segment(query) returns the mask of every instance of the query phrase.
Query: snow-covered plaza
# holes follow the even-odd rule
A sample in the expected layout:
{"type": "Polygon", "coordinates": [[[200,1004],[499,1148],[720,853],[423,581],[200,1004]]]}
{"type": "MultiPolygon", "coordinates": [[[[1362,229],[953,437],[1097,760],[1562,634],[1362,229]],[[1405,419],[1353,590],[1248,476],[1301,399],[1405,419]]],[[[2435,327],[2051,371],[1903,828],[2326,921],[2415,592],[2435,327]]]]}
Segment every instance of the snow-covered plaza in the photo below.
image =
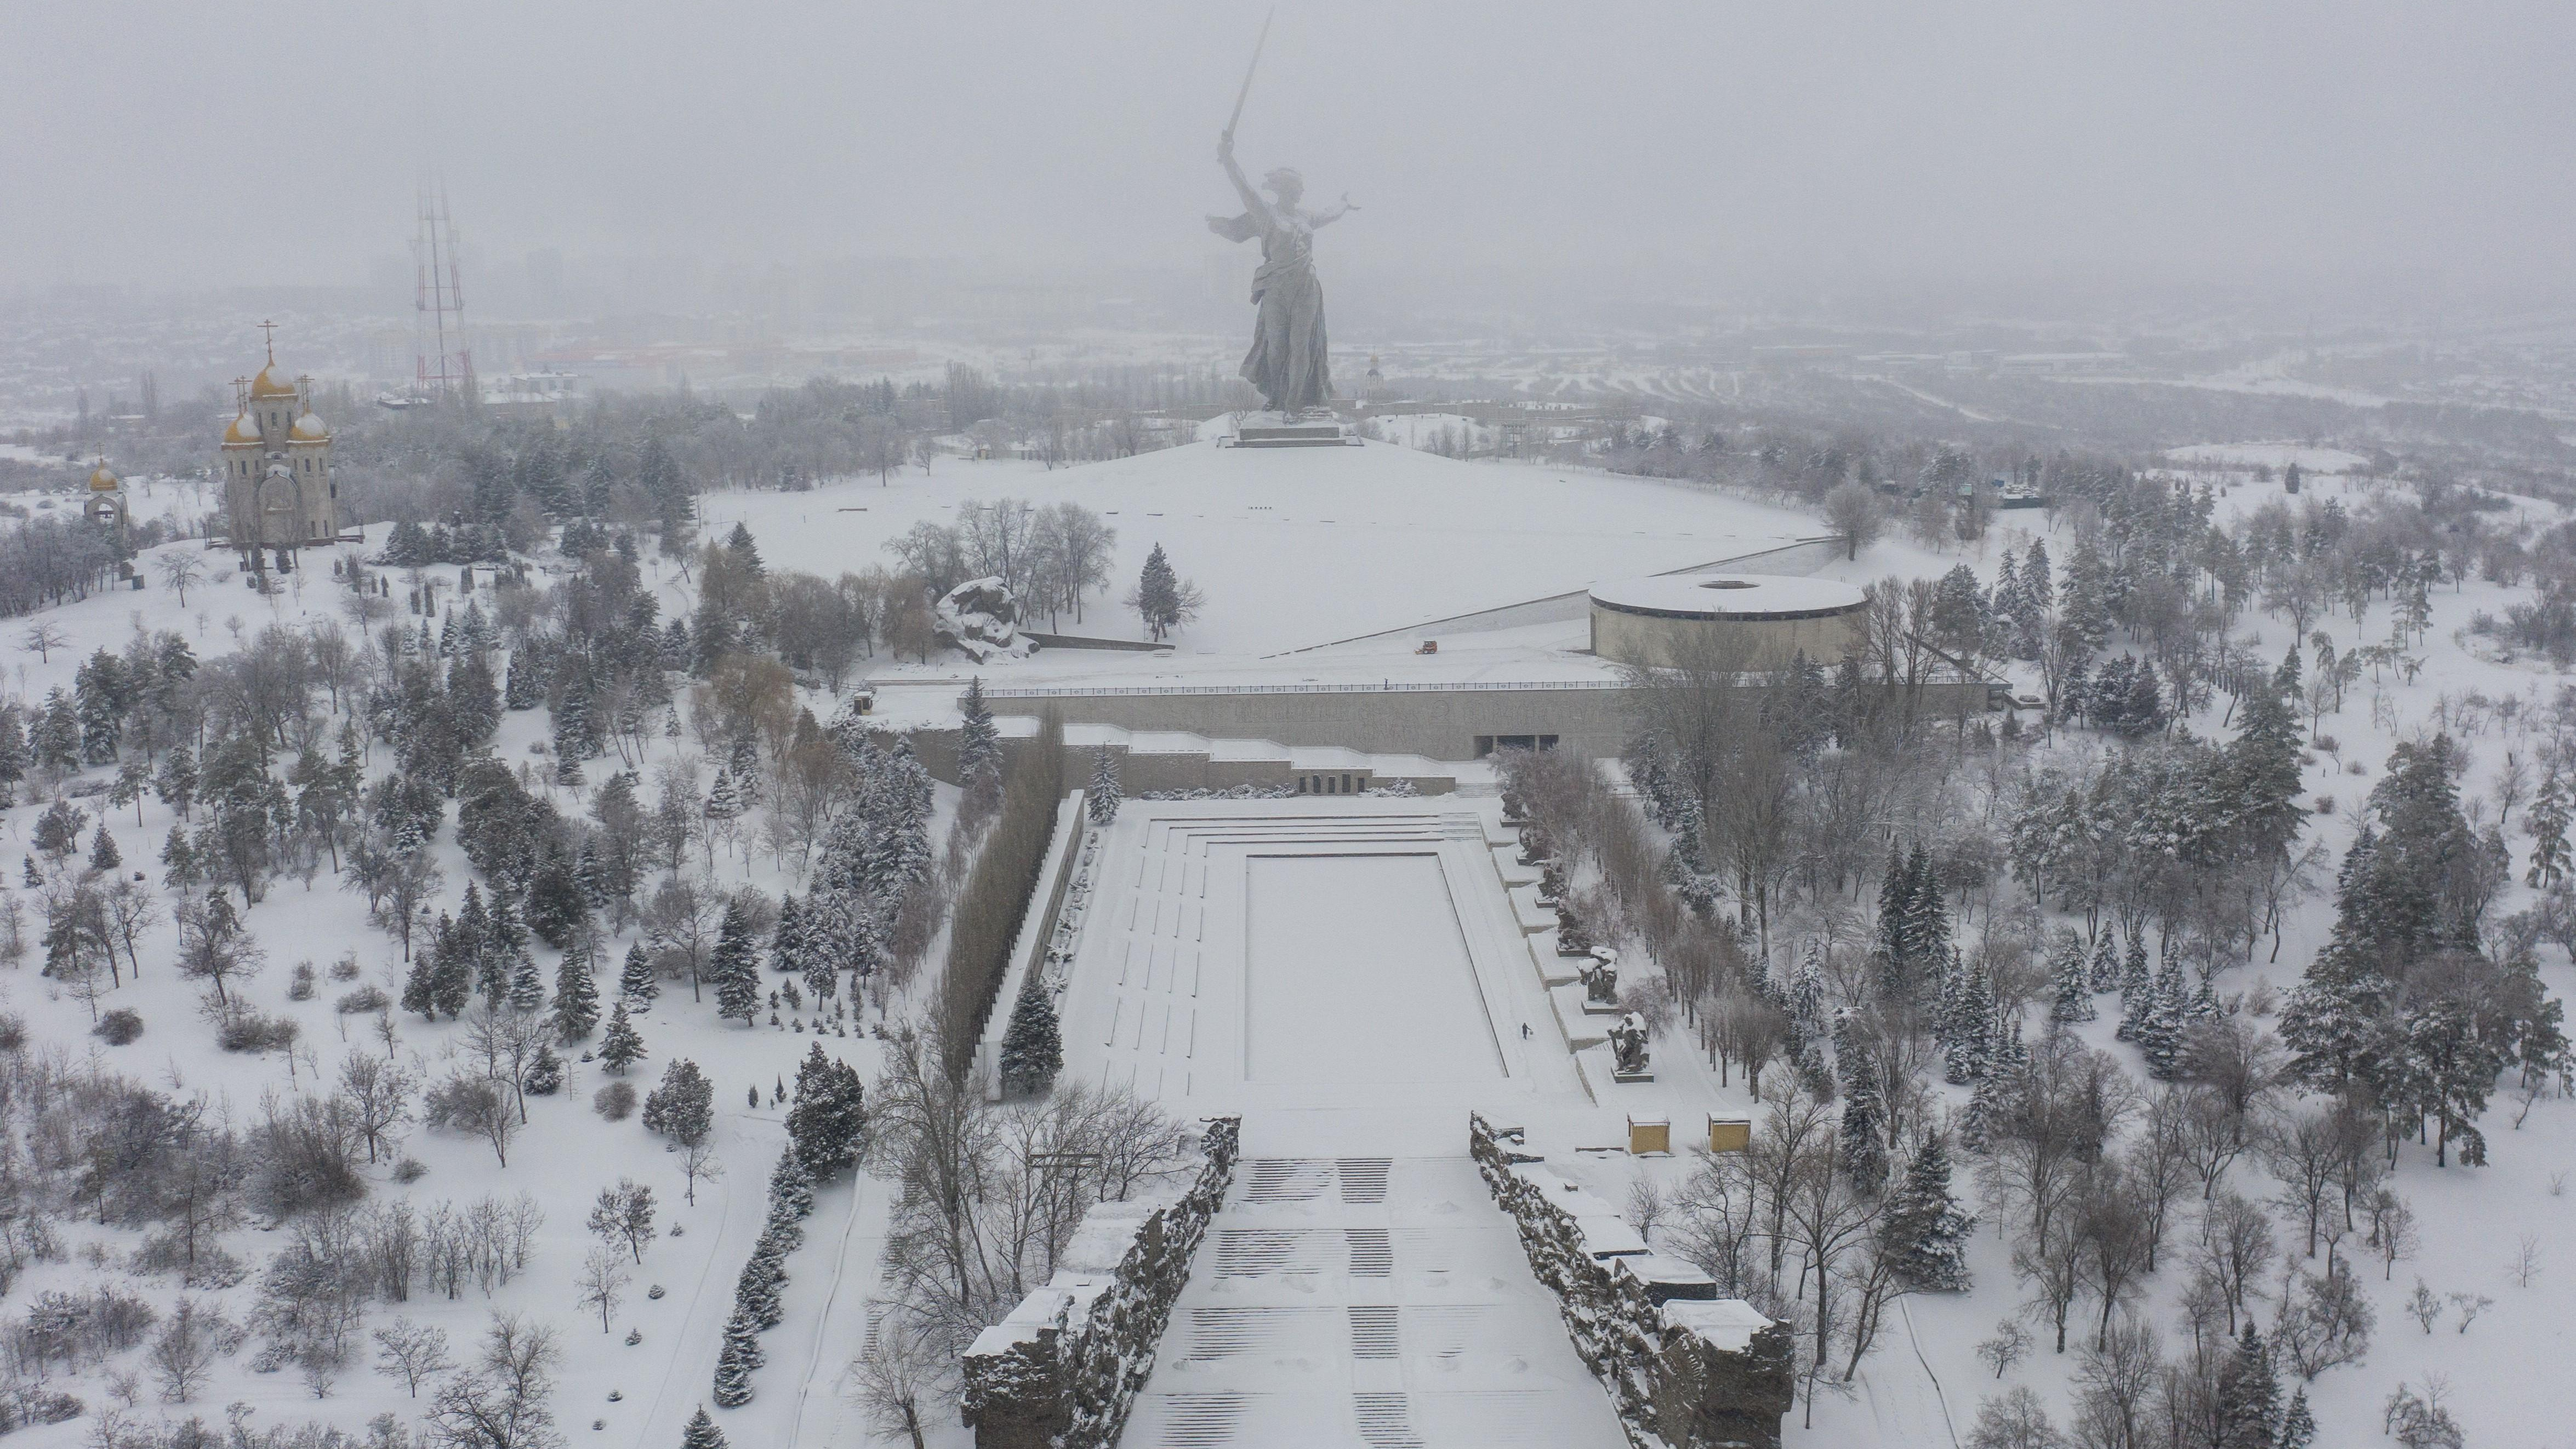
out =
{"type": "Polygon", "coordinates": [[[1247,1113],[1248,1150],[1293,1149],[1272,1135],[1317,1132],[1346,1151],[1357,1140],[1383,1151],[1457,1152],[1465,1109],[1581,1099],[1583,1085],[1558,1031],[1494,855],[1500,824],[1492,799],[1327,797],[1288,800],[1132,803],[1104,836],[1092,903],[1070,971],[1064,1025],[1068,1074],[1162,1101],[1177,1114],[1247,1113]]]}

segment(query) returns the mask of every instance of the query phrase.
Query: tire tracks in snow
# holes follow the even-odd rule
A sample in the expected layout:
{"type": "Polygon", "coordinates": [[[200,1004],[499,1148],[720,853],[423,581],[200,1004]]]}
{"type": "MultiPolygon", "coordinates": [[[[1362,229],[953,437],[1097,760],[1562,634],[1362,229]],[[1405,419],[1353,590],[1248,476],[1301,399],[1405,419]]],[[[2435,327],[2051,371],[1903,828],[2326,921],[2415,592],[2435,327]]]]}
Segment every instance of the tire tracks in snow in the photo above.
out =
{"type": "Polygon", "coordinates": [[[1908,1307],[1903,1298],[1898,1298],[1898,1306],[1907,1330],[1908,1343],[1929,1382],[1941,1407],[1945,1430],[1954,1449],[1958,1447],[1958,1439],[1941,1383],[1922,1351],[1908,1307]]]}
{"type": "MultiPolygon", "coordinates": [[[[818,1376],[823,1372],[827,1346],[831,1343],[840,1293],[847,1274],[851,1243],[875,1199],[873,1189],[879,1182],[861,1169],[853,1172],[851,1207],[834,1250],[832,1278],[819,1314],[813,1346],[800,1381],[796,1408],[790,1424],[787,1445],[791,1449],[802,1443],[809,1406],[818,1376]]],[[[837,1410],[841,1401],[837,1392],[827,1392],[827,1401],[837,1410]]],[[[817,1443],[840,1442],[828,1433],[818,1438],[817,1443]]],[[[868,1262],[872,1277],[877,1263],[873,1254],[868,1262]]],[[[865,1312],[859,1313],[859,1321],[864,1324],[865,1312]]],[[[875,1235],[870,1242],[880,1241],[882,1235],[875,1235]]]]}
{"type": "MultiPolygon", "coordinates": [[[[673,1386],[689,1381],[693,1360],[701,1383],[708,1382],[721,1345],[723,1317],[713,1320],[713,1329],[699,1310],[709,1278],[728,1260],[748,1256],[748,1242],[735,1253],[727,1230],[731,1222],[732,1190],[719,1185],[714,1248],[709,1252],[682,1312],[682,1340],[674,1349],[636,1444],[678,1443],[686,1418],[670,1408],[673,1386]],[[693,1348],[711,1341],[716,1347],[699,1358],[693,1357],[693,1348]]],[[[731,1136],[736,1146],[746,1146],[749,1134],[738,1129],[731,1136]]]]}

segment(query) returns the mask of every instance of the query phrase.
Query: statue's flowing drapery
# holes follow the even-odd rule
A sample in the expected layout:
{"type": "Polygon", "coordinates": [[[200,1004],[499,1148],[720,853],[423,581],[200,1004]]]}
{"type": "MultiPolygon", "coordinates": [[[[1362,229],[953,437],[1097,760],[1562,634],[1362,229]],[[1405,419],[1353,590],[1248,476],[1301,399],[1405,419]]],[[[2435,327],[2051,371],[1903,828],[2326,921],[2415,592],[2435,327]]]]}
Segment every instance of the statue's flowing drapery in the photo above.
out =
{"type": "Polygon", "coordinates": [[[1211,229],[1235,243],[1259,237],[1265,260],[1255,275],[1251,296],[1259,308],[1254,339],[1240,370],[1275,411],[1290,412],[1326,406],[1331,395],[1323,298],[1312,255],[1313,226],[1302,215],[1266,208],[1211,222],[1211,229]]]}

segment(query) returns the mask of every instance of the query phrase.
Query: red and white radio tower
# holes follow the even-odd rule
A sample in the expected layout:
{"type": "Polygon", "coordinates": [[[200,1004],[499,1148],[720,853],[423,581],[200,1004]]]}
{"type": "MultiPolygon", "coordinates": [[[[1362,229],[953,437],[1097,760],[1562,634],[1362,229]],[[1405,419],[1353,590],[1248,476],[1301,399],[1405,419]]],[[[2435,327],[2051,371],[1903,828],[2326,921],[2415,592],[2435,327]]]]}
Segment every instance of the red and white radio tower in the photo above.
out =
{"type": "Polygon", "coordinates": [[[442,182],[424,181],[419,188],[418,231],[414,246],[418,279],[416,331],[416,397],[443,401],[473,400],[475,375],[463,323],[463,304],[457,240],[442,182]]]}

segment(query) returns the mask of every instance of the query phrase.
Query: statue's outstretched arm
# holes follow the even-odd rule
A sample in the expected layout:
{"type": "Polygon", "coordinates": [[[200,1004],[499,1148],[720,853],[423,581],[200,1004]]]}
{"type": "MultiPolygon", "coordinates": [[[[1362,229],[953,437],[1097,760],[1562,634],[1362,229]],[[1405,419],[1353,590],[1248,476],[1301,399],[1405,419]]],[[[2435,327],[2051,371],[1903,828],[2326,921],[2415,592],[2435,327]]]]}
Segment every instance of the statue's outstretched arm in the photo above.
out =
{"type": "Polygon", "coordinates": [[[1266,226],[1272,222],[1271,212],[1267,203],[1251,185],[1235,160],[1231,134],[1221,138],[1218,150],[1218,158],[1248,211],[1266,226]]]}
{"type": "Polygon", "coordinates": [[[1345,214],[1359,209],[1348,197],[1346,192],[1340,203],[1335,207],[1311,214],[1309,220],[1310,227],[1317,228],[1331,224],[1345,214]]]}

